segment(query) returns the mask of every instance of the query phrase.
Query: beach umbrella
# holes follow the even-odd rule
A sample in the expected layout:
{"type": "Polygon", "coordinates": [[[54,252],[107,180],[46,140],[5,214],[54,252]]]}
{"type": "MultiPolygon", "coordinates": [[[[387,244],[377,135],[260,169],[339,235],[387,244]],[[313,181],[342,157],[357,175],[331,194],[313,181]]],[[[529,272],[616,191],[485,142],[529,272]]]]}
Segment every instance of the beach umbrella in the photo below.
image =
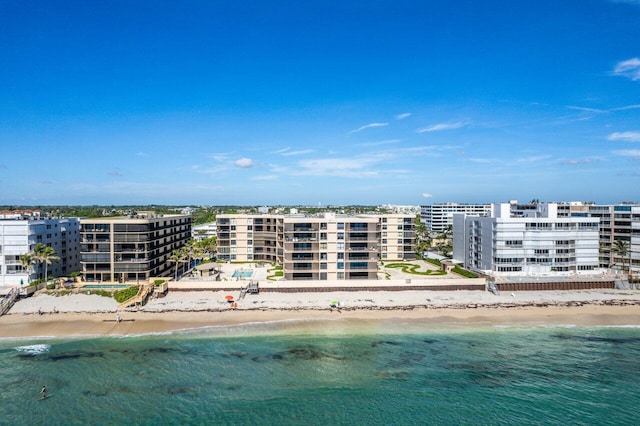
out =
{"type": "Polygon", "coordinates": [[[231,295],[227,295],[226,297],[225,295],[225,299],[229,301],[231,301],[235,298],[231,295]]]}

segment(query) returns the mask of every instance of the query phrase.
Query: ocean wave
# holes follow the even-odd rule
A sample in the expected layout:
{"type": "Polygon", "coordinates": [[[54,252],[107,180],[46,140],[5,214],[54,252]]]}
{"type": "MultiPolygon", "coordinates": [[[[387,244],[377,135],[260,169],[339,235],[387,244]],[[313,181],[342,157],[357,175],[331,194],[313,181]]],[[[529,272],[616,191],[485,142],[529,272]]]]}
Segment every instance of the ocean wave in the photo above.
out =
{"type": "Polygon", "coordinates": [[[35,345],[20,346],[14,348],[16,351],[33,355],[38,355],[48,353],[52,345],[44,344],[33,344],[35,345]]]}
{"type": "MultiPolygon", "coordinates": [[[[341,322],[348,322],[348,320],[337,318],[324,318],[322,319],[283,319],[268,321],[252,321],[235,324],[211,325],[164,331],[122,335],[104,336],[124,339],[149,336],[187,336],[192,335],[197,336],[204,335],[222,337],[248,336],[266,334],[304,334],[310,330],[315,334],[324,334],[322,328],[318,328],[321,324],[341,322]]],[[[325,330],[325,333],[330,333],[330,331],[325,330]]]]}

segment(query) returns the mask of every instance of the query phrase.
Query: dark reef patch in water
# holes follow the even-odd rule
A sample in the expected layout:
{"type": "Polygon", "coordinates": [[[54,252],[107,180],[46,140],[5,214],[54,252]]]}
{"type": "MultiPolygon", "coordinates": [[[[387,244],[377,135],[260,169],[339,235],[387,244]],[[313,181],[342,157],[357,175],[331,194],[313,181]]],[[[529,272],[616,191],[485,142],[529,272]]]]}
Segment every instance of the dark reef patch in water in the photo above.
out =
{"type": "Polygon", "coordinates": [[[636,343],[640,342],[640,338],[636,337],[621,338],[611,337],[591,336],[587,336],[567,334],[555,334],[550,337],[555,338],[562,340],[573,340],[581,342],[607,343],[616,344],[623,344],[636,343]]]}
{"type": "Polygon", "coordinates": [[[381,340],[379,341],[375,341],[371,343],[371,347],[376,347],[382,345],[398,346],[402,344],[401,343],[393,341],[387,340],[381,340]]]}

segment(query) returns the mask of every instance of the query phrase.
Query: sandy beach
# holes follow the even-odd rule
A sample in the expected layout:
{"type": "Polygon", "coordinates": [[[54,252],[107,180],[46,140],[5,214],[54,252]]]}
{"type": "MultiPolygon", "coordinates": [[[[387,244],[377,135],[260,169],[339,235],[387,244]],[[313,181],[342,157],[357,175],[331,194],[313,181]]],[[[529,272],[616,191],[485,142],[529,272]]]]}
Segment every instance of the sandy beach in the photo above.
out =
{"type": "Polygon", "coordinates": [[[258,295],[249,295],[238,301],[235,309],[228,303],[224,292],[173,292],[163,298],[153,299],[137,310],[118,311],[116,302],[109,298],[78,294],[58,297],[44,294],[18,301],[8,314],[0,318],[0,338],[91,336],[102,335],[132,335],[194,329],[198,328],[284,321],[304,321],[346,319],[370,322],[398,319],[439,323],[528,324],[607,325],[640,325],[640,292],[625,290],[523,292],[497,295],[476,291],[400,291],[313,293],[262,293],[258,295]],[[123,321],[116,322],[116,311],[123,321]],[[337,308],[329,307],[337,301],[337,308]]]}

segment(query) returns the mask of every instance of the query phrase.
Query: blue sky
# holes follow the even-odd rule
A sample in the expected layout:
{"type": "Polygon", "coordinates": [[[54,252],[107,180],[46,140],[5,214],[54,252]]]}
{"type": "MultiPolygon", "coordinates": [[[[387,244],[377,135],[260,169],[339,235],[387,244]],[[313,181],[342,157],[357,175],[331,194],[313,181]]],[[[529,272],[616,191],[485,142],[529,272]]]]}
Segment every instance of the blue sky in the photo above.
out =
{"type": "Polygon", "coordinates": [[[602,203],[640,200],[640,0],[422,1],[130,1],[58,1],[0,0],[0,204],[319,204],[428,204],[436,202],[495,202],[511,200],[590,200],[602,203]]]}

